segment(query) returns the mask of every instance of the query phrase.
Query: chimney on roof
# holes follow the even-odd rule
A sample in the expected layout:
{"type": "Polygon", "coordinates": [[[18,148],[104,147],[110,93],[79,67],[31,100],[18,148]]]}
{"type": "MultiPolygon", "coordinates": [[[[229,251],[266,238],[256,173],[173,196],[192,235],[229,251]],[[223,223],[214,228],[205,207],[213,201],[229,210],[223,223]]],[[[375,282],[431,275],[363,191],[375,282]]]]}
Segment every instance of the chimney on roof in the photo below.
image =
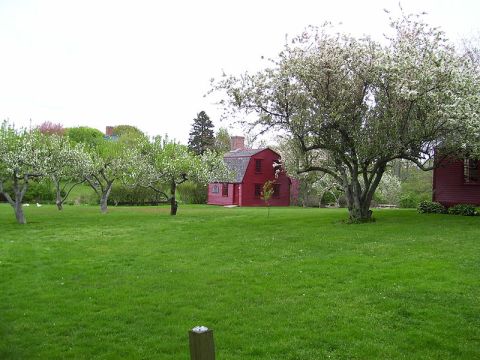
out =
{"type": "Polygon", "coordinates": [[[232,136],[230,140],[231,147],[231,151],[233,151],[239,149],[244,149],[245,147],[244,142],[245,138],[242,136],[232,136]]]}
{"type": "Polygon", "coordinates": [[[106,128],[105,135],[109,137],[112,137],[113,135],[114,127],[112,126],[106,126],[106,128]]]}

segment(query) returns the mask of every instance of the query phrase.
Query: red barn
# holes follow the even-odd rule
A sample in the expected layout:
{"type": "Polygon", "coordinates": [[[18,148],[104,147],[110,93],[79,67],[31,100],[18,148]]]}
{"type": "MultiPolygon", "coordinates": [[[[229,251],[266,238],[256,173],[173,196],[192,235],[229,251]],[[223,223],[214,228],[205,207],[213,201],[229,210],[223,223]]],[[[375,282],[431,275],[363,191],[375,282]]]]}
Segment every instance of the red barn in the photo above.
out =
{"type": "Polygon", "coordinates": [[[441,162],[438,167],[434,169],[433,178],[433,201],[439,202],[448,207],[458,204],[467,204],[480,205],[480,161],[471,159],[448,159],[441,162]]]}
{"type": "Polygon", "coordinates": [[[232,137],[232,148],[236,149],[229,152],[223,157],[225,162],[235,175],[234,181],[230,183],[210,183],[208,187],[208,204],[215,205],[262,206],[266,204],[261,198],[261,194],[265,181],[270,180],[274,182],[274,192],[269,202],[271,206],[290,206],[290,188],[291,182],[285,171],[281,170],[275,175],[277,169],[279,169],[280,155],[274,151],[268,148],[262,149],[245,149],[243,146],[243,137],[232,137]]]}

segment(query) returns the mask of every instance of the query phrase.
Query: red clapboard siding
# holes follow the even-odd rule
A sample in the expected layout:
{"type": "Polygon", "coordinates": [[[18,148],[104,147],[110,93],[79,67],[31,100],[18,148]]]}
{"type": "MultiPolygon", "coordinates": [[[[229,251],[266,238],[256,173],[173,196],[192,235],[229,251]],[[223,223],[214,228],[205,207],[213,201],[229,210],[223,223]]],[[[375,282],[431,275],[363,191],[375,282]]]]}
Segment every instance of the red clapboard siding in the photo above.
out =
{"type": "Polygon", "coordinates": [[[207,204],[222,205],[233,205],[234,203],[234,193],[233,195],[234,184],[228,184],[228,196],[223,196],[222,188],[222,184],[221,183],[213,184],[212,183],[208,185],[208,199],[207,204]],[[219,189],[218,193],[214,193],[213,190],[216,185],[219,189]]]}
{"type": "Polygon", "coordinates": [[[445,160],[439,167],[434,169],[433,180],[434,187],[433,192],[433,200],[441,203],[447,207],[458,204],[467,204],[480,205],[480,184],[469,184],[464,182],[464,167],[463,160],[445,160]]]}

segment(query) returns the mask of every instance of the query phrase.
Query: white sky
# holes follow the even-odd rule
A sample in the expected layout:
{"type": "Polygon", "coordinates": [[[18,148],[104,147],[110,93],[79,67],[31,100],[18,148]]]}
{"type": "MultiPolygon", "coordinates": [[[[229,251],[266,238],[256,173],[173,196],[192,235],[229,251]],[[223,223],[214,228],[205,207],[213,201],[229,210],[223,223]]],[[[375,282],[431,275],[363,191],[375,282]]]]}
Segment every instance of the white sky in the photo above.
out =
{"type": "MultiPolygon", "coordinates": [[[[45,121],[61,123],[66,127],[85,125],[104,130],[106,125],[130,124],[136,126],[150,135],[165,134],[186,143],[193,119],[200,110],[205,110],[217,127],[229,125],[219,121],[220,112],[212,97],[203,97],[209,89],[211,77],[218,78],[223,71],[236,74],[248,70],[259,69],[262,65],[261,56],[275,56],[282,48],[287,33],[291,36],[299,33],[308,25],[319,25],[325,21],[342,22],[345,29],[354,34],[369,34],[378,38],[387,28],[387,16],[382,9],[387,8],[398,12],[398,0],[338,0],[334,1],[312,0],[241,0],[166,1],[76,0],[0,0],[0,120],[7,119],[18,127],[40,124],[45,121]]],[[[442,27],[453,41],[479,33],[480,0],[402,0],[402,6],[406,12],[426,11],[428,23],[442,27]]],[[[241,129],[230,129],[231,135],[240,135],[241,129]]]]}

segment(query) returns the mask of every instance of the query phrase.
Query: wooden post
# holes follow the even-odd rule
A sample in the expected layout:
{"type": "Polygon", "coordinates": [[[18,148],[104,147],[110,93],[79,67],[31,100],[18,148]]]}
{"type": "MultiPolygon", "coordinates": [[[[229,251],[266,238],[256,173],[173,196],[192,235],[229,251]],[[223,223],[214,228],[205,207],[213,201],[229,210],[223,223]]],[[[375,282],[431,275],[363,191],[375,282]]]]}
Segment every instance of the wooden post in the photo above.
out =
{"type": "Polygon", "coordinates": [[[202,326],[202,327],[198,326],[189,331],[189,340],[190,352],[191,360],[215,360],[215,355],[213,335],[213,331],[202,326]]]}

